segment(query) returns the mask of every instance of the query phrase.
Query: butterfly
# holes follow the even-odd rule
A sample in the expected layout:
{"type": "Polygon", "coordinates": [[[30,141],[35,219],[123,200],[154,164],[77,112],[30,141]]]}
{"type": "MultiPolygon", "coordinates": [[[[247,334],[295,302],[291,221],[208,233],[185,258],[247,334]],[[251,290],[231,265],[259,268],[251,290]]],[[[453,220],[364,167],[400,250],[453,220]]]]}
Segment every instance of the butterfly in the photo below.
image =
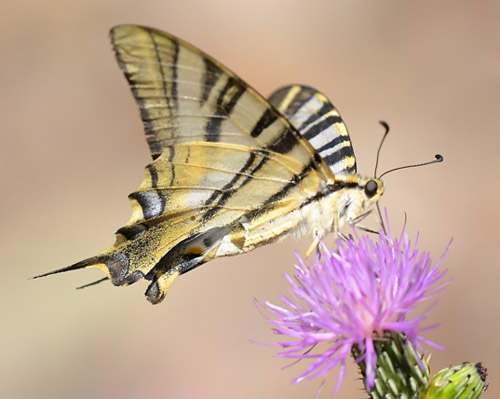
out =
{"type": "Polygon", "coordinates": [[[130,86],[139,108],[153,162],[146,166],[144,179],[138,190],[129,195],[133,210],[130,222],[117,230],[115,243],[104,252],[67,267],[38,276],[91,267],[102,269],[108,278],[115,285],[129,285],[143,278],[151,281],[144,295],[153,305],[162,301],[172,283],[178,276],[215,258],[246,253],[257,247],[291,235],[313,237],[312,248],[327,234],[358,218],[380,199],[384,189],[381,179],[360,177],[357,173],[356,160],[347,129],[338,111],[322,93],[308,86],[290,85],[278,89],[266,100],[231,71],[212,58],[188,43],[162,31],[137,25],[119,25],[111,29],[110,36],[116,58],[130,86]]]}

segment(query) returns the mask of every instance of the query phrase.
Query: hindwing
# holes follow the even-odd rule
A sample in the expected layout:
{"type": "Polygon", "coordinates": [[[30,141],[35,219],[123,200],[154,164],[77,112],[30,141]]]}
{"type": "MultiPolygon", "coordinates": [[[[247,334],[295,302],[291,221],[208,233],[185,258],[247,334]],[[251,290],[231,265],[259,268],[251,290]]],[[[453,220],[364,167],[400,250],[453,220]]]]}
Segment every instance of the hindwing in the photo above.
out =
{"type": "Polygon", "coordinates": [[[288,85],[277,90],[269,97],[269,101],[280,111],[319,154],[324,161],[328,164],[332,172],[337,176],[342,176],[357,173],[356,160],[348,131],[338,111],[325,95],[310,87],[302,85],[288,85]]]}

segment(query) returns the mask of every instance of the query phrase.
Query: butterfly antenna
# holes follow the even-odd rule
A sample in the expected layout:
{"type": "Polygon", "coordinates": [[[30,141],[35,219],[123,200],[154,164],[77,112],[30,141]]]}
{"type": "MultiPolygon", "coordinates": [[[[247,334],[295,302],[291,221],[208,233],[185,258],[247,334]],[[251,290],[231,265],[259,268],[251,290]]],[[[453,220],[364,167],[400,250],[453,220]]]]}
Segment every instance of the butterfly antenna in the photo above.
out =
{"type": "Polygon", "coordinates": [[[437,163],[443,162],[444,159],[442,155],[438,154],[436,154],[434,160],[422,163],[409,165],[404,166],[391,169],[383,173],[378,177],[380,178],[389,173],[399,170],[410,168],[423,166],[432,164],[437,163]]]}
{"type": "Polygon", "coordinates": [[[383,121],[379,121],[380,124],[385,128],[385,132],[380,143],[377,151],[376,162],[374,172],[374,177],[376,178],[377,174],[376,176],[379,160],[380,152],[384,142],[389,132],[390,128],[387,122],[383,121]]]}

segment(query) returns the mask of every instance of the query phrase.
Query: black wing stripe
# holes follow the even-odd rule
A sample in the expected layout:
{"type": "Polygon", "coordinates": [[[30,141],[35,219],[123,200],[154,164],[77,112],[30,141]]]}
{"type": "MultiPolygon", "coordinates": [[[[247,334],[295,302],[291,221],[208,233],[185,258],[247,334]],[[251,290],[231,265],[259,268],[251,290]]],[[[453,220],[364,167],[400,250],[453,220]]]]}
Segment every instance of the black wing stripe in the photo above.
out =
{"type": "Polygon", "coordinates": [[[222,72],[218,66],[209,59],[205,58],[203,59],[204,65],[204,71],[201,84],[202,91],[201,94],[201,99],[204,104],[207,101],[210,95],[211,91],[216,84],[220,77],[222,72]]]}
{"type": "Polygon", "coordinates": [[[172,75],[171,100],[173,100],[176,113],[178,113],[179,108],[178,99],[178,94],[177,83],[178,77],[177,72],[178,64],[179,48],[179,44],[176,42],[174,42],[174,52],[173,61],[171,66],[172,70],[172,75]]]}
{"type": "Polygon", "coordinates": [[[250,133],[251,137],[258,137],[262,132],[262,131],[268,127],[277,120],[277,116],[275,112],[271,108],[267,108],[250,133]]]}
{"type": "MultiPolygon", "coordinates": [[[[306,86],[302,86],[297,89],[295,95],[288,99],[289,104],[287,105],[286,110],[287,111],[282,113],[288,116],[288,115],[292,115],[298,112],[302,108],[304,104],[308,103],[315,94],[315,90],[310,90],[306,86]]],[[[271,103],[276,106],[284,101],[289,94],[290,89],[294,89],[297,85],[283,87],[274,92],[270,98],[271,103]]]]}
{"type": "Polygon", "coordinates": [[[221,130],[221,126],[224,119],[220,116],[226,117],[229,116],[232,110],[246,89],[239,81],[231,77],[230,77],[218,96],[216,113],[207,123],[205,128],[206,134],[205,140],[214,142],[218,140],[221,130]],[[229,101],[225,100],[228,95],[230,95],[229,101]],[[231,95],[231,90],[234,93],[231,95]]]}
{"type": "Polygon", "coordinates": [[[272,195],[258,208],[248,212],[244,215],[246,219],[251,220],[257,218],[264,213],[269,211],[268,206],[277,203],[287,195],[292,189],[296,187],[305,176],[314,168],[314,164],[312,162],[303,168],[300,174],[296,175],[294,180],[286,184],[278,191],[272,195]]]}
{"type": "Polygon", "coordinates": [[[141,207],[143,212],[144,219],[151,219],[160,216],[164,212],[166,203],[165,199],[161,190],[155,190],[153,191],[144,191],[142,192],[138,191],[133,193],[129,195],[129,198],[137,201],[141,207]]]}
{"type": "Polygon", "coordinates": [[[304,137],[309,140],[311,140],[318,135],[322,133],[326,130],[331,127],[331,125],[335,123],[342,122],[342,119],[338,116],[333,115],[325,118],[322,116],[322,120],[318,120],[321,118],[317,118],[318,122],[309,128],[306,127],[304,130],[304,137]]]}
{"type": "Polygon", "coordinates": [[[158,184],[158,173],[156,169],[151,164],[147,166],[147,170],[148,170],[151,176],[151,185],[153,188],[157,188],[158,184]]]}
{"type": "MultiPolygon", "coordinates": [[[[218,200],[215,206],[221,206],[225,204],[230,198],[233,195],[235,187],[238,182],[242,180],[241,174],[248,173],[250,168],[255,163],[256,155],[253,153],[251,153],[246,162],[236,175],[222,188],[222,192],[214,192],[204,204],[208,206],[213,204],[218,197],[218,200]]],[[[210,219],[217,213],[218,209],[213,207],[204,214],[202,219],[205,221],[210,219]]],[[[242,182],[240,187],[249,182],[252,178],[247,176],[242,182]]]]}
{"type": "Polygon", "coordinates": [[[324,156],[324,160],[330,165],[333,165],[341,161],[352,153],[352,151],[351,147],[341,147],[340,149],[325,157],[324,156]]]}
{"type": "Polygon", "coordinates": [[[280,135],[278,135],[275,141],[268,146],[269,150],[280,153],[285,154],[289,152],[297,145],[300,145],[296,138],[289,129],[285,128],[280,135]]]}
{"type": "Polygon", "coordinates": [[[326,143],[322,146],[318,148],[317,149],[318,153],[328,155],[329,150],[330,150],[341,144],[344,146],[349,146],[351,141],[347,138],[343,136],[340,136],[335,139],[326,143]]]}
{"type": "MultiPolygon", "coordinates": [[[[307,118],[298,128],[299,131],[305,131],[308,127],[326,114],[332,111],[335,108],[330,104],[332,103],[326,103],[322,105],[322,106],[319,110],[314,113],[307,118]]],[[[304,112],[306,113],[310,113],[311,111],[309,107],[307,105],[309,104],[305,104],[300,108],[298,112],[299,112],[304,108],[305,108],[304,112]]]]}
{"type": "MultiPolygon", "coordinates": [[[[148,32],[151,41],[153,45],[157,61],[157,64],[161,77],[163,93],[168,111],[171,118],[175,115],[172,106],[171,102],[173,94],[169,96],[169,91],[167,85],[167,81],[162,61],[157,44],[152,33],[153,32],[148,32]]],[[[174,53],[178,55],[178,49],[178,45],[175,47],[177,51],[174,53]]],[[[172,65],[172,71],[174,72],[175,65],[172,65]]],[[[172,89],[174,86],[175,82],[172,82],[172,89]]]]}

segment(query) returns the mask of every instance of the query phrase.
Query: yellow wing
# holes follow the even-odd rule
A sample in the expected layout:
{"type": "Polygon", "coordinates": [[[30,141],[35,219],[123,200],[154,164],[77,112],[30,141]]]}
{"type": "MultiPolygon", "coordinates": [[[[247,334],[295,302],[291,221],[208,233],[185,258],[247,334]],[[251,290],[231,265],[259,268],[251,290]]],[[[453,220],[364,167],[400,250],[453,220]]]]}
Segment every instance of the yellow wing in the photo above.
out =
{"type": "Polygon", "coordinates": [[[312,161],[324,180],[331,178],[331,172],[326,164],[311,146],[271,104],[234,74],[215,60],[188,43],[164,32],[149,28],[133,25],[120,25],[111,30],[110,35],[117,59],[130,85],[133,94],[138,104],[146,135],[153,159],[161,154],[165,147],[182,142],[203,141],[233,143],[262,148],[289,156],[306,165],[312,161]]]}
{"type": "Polygon", "coordinates": [[[263,150],[234,144],[201,142],[176,144],[147,167],[144,181],[141,188],[130,196],[134,210],[132,218],[128,225],[118,231],[118,239],[110,253],[125,254],[129,263],[128,272],[123,278],[127,279],[130,273],[154,279],[147,293],[148,299],[156,303],[162,298],[173,276],[187,271],[218,256],[234,255],[249,251],[257,246],[273,240],[294,227],[288,222],[276,223],[279,218],[298,208],[305,198],[312,197],[317,193],[320,182],[317,174],[312,171],[302,173],[303,166],[290,158],[263,150]],[[299,185],[293,179],[300,179],[299,185]],[[269,222],[275,222],[270,229],[269,222]]]}
{"type": "Polygon", "coordinates": [[[152,281],[145,294],[153,304],[161,301],[175,277],[215,257],[239,254],[276,239],[296,227],[296,221],[288,215],[319,193],[320,187],[336,180],[328,166],[311,146],[272,105],[226,68],[186,42],[158,30],[132,25],[122,25],[111,29],[111,39],[116,56],[139,106],[153,160],[146,168],[144,181],[138,190],[129,196],[133,207],[133,214],[128,224],[118,230],[115,244],[103,253],[68,267],[48,274],[88,267],[101,267],[116,286],[130,284],[144,277],[152,281]]]}

